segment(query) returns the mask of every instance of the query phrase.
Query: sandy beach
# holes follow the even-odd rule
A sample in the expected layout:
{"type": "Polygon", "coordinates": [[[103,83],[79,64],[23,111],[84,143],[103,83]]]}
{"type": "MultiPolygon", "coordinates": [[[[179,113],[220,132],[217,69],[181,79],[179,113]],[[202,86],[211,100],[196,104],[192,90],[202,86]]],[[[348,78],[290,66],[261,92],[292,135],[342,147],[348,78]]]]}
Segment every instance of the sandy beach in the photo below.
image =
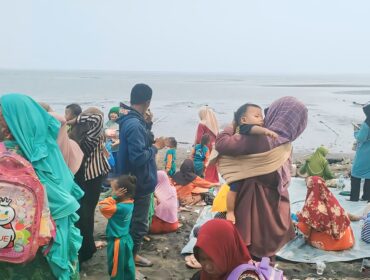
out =
{"type": "MultiPolygon", "coordinates": [[[[151,241],[144,241],[142,253],[155,263],[152,268],[141,268],[138,270],[151,280],[188,280],[196,271],[185,266],[184,256],[180,254],[182,248],[188,241],[190,232],[197,218],[202,207],[194,207],[191,212],[179,212],[179,218],[180,222],[183,226],[175,233],[156,235],[150,235],[151,241]]],[[[362,259],[349,262],[340,262],[328,263],[323,275],[319,277],[316,273],[316,265],[303,263],[295,263],[277,259],[278,267],[284,270],[284,274],[289,279],[369,279],[370,275],[370,269],[366,272],[360,272],[362,259]]],[[[82,266],[81,271],[81,278],[91,280],[101,280],[110,279],[107,274],[106,253],[106,249],[101,249],[95,254],[93,258],[82,266]]],[[[95,223],[95,236],[96,240],[104,239],[105,233],[106,219],[96,210],[95,223]]],[[[178,167],[188,155],[189,147],[181,145],[178,149],[178,156],[177,161],[178,167]]],[[[329,155],[328,159],[342,159],[347,162],[353,157],[353,153],[343,154],[337,153],[329,155]]],[[[342,173],[348,172],[348,165],[336,164],[331,165],[335,172],[342,173]]],[[[305,153],[296,153],[294,156],[294,161],[300,163],[306,157],[305,153]]],[[[159,169],[163,167],[163,156],[165,151],[161,151],[158,156],[157,160],[159,169]]]]}

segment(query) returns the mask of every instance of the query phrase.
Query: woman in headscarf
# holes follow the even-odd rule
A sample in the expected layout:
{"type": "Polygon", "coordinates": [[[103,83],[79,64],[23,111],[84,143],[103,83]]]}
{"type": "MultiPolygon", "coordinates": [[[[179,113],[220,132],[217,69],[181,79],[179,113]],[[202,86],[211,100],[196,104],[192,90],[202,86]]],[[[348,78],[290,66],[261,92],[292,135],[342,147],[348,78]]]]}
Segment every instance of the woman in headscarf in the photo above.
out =
{"type": "Polygon", "coordinates": [[[326,148],[322,146],[318,148],[317,148],[315,152],[306,160],[305,164],[301,167],[300,172],[303,176],[303,174],[307,174],[309,176],[319,176],[323,178],[325,180],[329,180],[334,178],[334,176],[330,169],[329,164],[326,158],[326,156],[329,152],[327,148],[326,148]]]}
{"type": "Polygon", "coordinates": [[[274,256],[278,250],[295,236],[290,216],[290,208],[288,188],[291,179],[290,172],[292,142],[303,132],[307,124],[307,109],[305,105],[293,97],[283,97],[272,103],[268,109],[265,119],[265,127],[279,134],[276,139],[261,135],[248,135],[234,134],[233,126],[227,127],[218,137],[216,141],[216,149],[221,156],[219,160],[219,170],[228,183],[236,182],[234,186],[237,192],[235,207],[236,226],[251,254],[257,258],[274,256]]]}
{"type": "Polygon", "coordinates": [[[65,117],[58,114],[51,108],[49,104],[42,102],[38,102],[49,114],[55,118],[61,123],[61,127],[58,135],[57,142],[59,146],[65,161],[73,174],[76,174],[81,165],[83,157],[83,153],[81,149],[77,143],[73,140],[69,138],[68,133],[68,126],[65,117]]]}
{"type": "Polygon", "coordinates": [[[297,226],[304,235],[308,243],[317,248],[328,251],[336,251],[350,249],[354,244],[354,238],[352,230],[350,226],[350,220],[346,212],[341,206],[337,200],[327,187],[324,181],[320,176],[307,177],[307,193],[305,203],[303,209],[297,214],[298,220],[297,226]]]}
{"type": "Polygon", "coordinates": [[[195,174],[193,161],[189,159],[186,159],[181,166],[179,171],[175,173],[172,178],[177,191],[177,195],[181,205],[193,205],[201,201],[201,193],[205,193],[208,192],[210,187],[217,185],[217,184],[208,181],[200,177],[195,174]]]}
{"type": "Polygon", "coordinates": [[[83,262],[91,258],[97,250],[93,236],[94,230],[94,219],[95,209],[98,202],[103,180],[110,170],[104,145],[103,124],[103,114],[98,108],[90,107],[82,112],[72,123],[74,123],[69,136],[78,143],[84,154],[84,158],[80,168],[76,174],[75,179],[77,183],[85,193],[84,197],[80,201],[80,208],[78,212],[80,219],[77,225],[81,231],[83,238],[83,242],[79,254],[79,261],[83,262]]]}
{"type": "Polygon", "coordinates": [[[350,201],[358,201],[360,196],[360,189],[361,179],[365,179],[364,187],[363,192],[362,199],[370,202],[370,163],[369,159],[370,155],[370,102],[363,107],[366,118],[362,124],[359,130],[353,132],[357,142],[357,147],[355,156],[352,167],[351,178],[351,190],[350,201]]]}
{"type": "Polygon", "coordinates": [[[45,188],[52,217],[56,224],[56,236],[46,257],[49,267],[48,269],[42,254],[37,255],[36,259],[29,263],[20,265],[0,264],[0,272],[8,271],[11,279],[33,279],[37,277],[44,279],[63,279],[78,278],[78,253],[82,240],[80,233],[75,224],[79,218],[76,213],[79,207],[78,201],[83,196],[83,192],[73,180],[73,175],[64,160],[56,140],[59,132],[60,123],[31,98],[20,94],[9,94],[1,96],[1,115],[2,131],[6,139],[4,143],[7,149],[16,151],[30,161],[40,181],[45,188]],[[23,117],[27,111],[27,120],[23,117]]]}
{"type": "MultiPolygon", "coordinates": [[[[198,277],[194,277],[191,279],[210,280],[226,280],[232,271],[241,264],[247,264],[251,261],[251,257],[236,228],[231,222],[219,219],[215,219],[207,222],[201,227],[198,235],[196,244],[194,248],[194,253],[196,260],[203,266],[199,274],[198,272],[198,277]]],[[[249,271],[241,275],[238,279],[246,279],[243,277],[256,277],[252,279],[259,279],[255,273],[249,271]]]]}
{"type": "MultiPolygon", "coordinates": [[[[199,113],[200,122],[197,129],[195,141],[194,146],[201,143],[201,140],[204,134],[208,134],[210,136],[210,140],[208,145],[209,153],[211,153],[215,143],[219,130],[218,122],[215,114],[213,110],[207,106],[202,106],[199,113]]],[[[213,164],[209,164],[205,171],[205,179],[210,182],[217,183],[219,182],[217,167],[213,164]]]]}
{"type": "Polygon", "coordinates": [[[150,232],[156,234],[173,232],[177,230],[179,225],[177,216],[178,212],[178,206],[177,195],[175,187],[170,184],[170,180],[165,171],[157,171],[158,178],[158,182],[154,194],[155,199],[154,214],[152,218],[152,224],[151,222],[150,232]]]}

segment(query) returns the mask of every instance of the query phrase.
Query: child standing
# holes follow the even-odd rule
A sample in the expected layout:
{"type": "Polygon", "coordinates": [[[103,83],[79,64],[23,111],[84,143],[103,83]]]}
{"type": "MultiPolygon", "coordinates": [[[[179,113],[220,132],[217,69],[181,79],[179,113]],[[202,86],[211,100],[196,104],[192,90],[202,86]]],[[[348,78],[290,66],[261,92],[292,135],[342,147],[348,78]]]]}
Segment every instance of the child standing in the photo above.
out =
{"type": "Polygon", "coordinates": [[[99,208],[102,214],[109,220],[106,228],[106,232],[108,244],[107,247],[108,269],[111,279],[118,280],[135,280],[135,265],[133,255],[133,242],[129,232],[133,207],[133,199],[136,187],[136,178],[133,176],[123,175],[113,180],[111,184],[112,188],[112,197],[108,197],[99,203],[99,208]]]}
{"type": "Polygon", "coordinates": [[[209,145],[210,141],[210,137],[208,134],[204,134],[201,139],[201,143],[196,145],[195,146],[192,152],[192,158],[193,158],[195,174],[199,176],[200,177],[204,178],[204,173],[205,169],[207,166],[210,152],[207,146],[209,145]]]}
{"type": "MultiPolygon", "coordinates": [[[[276,138],[279,136],[276,133],[264,127],[263,128],[264,122],[262,108],[256,104],[246,103],[237,110],[234,115],[234,119],[233,123],[235,134],[250,135],[265,135],[269,137],[276,138]]],[[[227,195],[227,211],[226,218],[235,224],[235,216],[234,211],[235,207],[235,203],[237,192],[237,188],[238,182],[234,182],[230,184],[230,190],[227,195]]]]}
{"type": "Polygon", "coordinates": [[[176,156],[177,142],[175,138],[173,137],[169,137],[166,141],[166,146],[169,148],[166,153],[164,163],[165,161],[165,170],[167,174],[171,177],[176,173],[176,156]]]}

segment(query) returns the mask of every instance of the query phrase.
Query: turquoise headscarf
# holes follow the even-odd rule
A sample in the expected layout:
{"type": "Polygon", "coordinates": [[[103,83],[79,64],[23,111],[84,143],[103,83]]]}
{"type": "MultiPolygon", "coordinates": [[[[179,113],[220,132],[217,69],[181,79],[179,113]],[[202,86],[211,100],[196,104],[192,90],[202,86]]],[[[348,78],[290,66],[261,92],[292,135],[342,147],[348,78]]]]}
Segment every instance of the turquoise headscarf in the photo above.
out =
{"type": "Polygon", "coordinates": [[[71,266],[71,262],[76,263],[78,250],[80,248],[82,239],[77,228],[73,225],[78,219],[76,212],[79,208],[78,200],[83,196],[83,192],[79,186],[73,181],[73,175],[67,166],[64,160],[56,141],[59,132],[60,124],[57,120],[50,115],[36,102],[31,98],[25,95],[17,94],[8,94],[2,96],[0,102],[3,116],[15,141],[19,146],[26,159],[30,161],[33,166],[38,177],[45,188],[52,216],[56,223],[57,229],[56,238],[47,258],[54,274],[60,279],[68,279],[74,272],[71,266]]]}

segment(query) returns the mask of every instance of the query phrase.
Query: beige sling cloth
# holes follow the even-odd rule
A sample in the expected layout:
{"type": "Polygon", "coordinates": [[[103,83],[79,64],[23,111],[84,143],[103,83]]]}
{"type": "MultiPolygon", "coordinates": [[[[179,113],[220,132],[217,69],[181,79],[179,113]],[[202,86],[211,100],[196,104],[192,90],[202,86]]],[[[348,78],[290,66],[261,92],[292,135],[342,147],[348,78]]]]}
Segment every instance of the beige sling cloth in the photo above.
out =
{"type": "Polygon", "coordinates": [[[292,147],[291,143],[286,143],[275,148],[267,152],[255,154],[238,156],[237,157],[227,156],[217,156],[215,152],[211,156],[211,160],[215,161],[216,157],[218,164],[218,170],[222,176],[226,181],[229,184],[233,182],[257,176],[268,174],[273,172],[277,170],[291,157],[292,147]]]}

